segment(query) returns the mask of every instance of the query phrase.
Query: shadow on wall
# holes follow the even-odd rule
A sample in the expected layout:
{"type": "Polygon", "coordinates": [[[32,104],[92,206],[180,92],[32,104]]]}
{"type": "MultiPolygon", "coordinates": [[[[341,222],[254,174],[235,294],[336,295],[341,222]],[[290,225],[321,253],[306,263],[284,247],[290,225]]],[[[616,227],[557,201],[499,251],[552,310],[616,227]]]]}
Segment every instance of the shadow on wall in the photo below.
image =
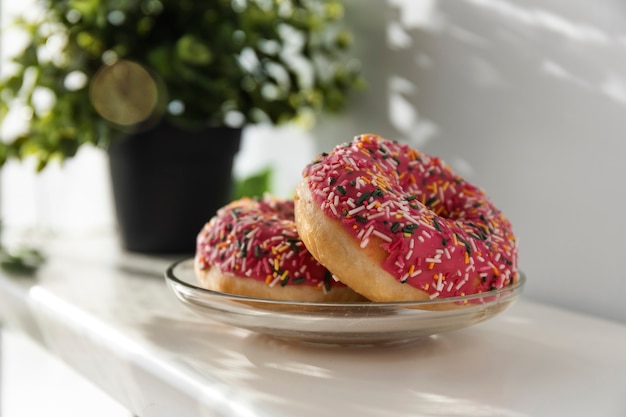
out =
{"type": "Polygon", "coordinates": [[[406,142],[426,152],[441,156],[458,172],[486,190],[498,206],[509,216],[520,239],[520,262],[529,277],[528,297],[626,322],[626,312],[619,295],[626,293],[626,281],[617,262],[624,246],[620,239],[626,232],[621,208],[626,202],[626,189],[620,182],[626,175],[626,166],[619,159],[626,151],[626,125],[623,121],[626,113],[626,4],[616,0],[603,0],[592,5],[582,0],[517,1],[513,0],[412,1],[408,0],[347,0],[346,15],[354,27],[356,48],[370,89],[352,102],[347,118],[323,120],[314,132],[320,150],[325,150],[360,133],[370,132],[406,142]]]}

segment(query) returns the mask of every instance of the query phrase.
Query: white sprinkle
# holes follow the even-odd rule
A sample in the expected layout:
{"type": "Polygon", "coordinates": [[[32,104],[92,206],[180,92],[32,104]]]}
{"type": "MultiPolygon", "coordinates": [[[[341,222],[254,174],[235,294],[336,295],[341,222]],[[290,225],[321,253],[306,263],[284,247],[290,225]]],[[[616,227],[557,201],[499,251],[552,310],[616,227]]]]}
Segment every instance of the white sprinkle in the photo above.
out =
{"type": "MultiPolygon", "coordinates": [[[[435,231],[436,231],[436,228],[432,225],[425,221],[420,221],[419,223],[423,226],[430,229],[430,230],[435,231]]],[[[423,232],[427,233],[426,231],[423,232]]],[[[431,235],[427,236],[430,237],[430,236],[431,235]]]]}
{"type": "Polygon", "coordinates": [[[469,279],[469,275],[470,274],[466,273],[463,279],[463,280],[460,281],[455,288],[457,290],[459,290],[469,279]]]}
{"type": "Polygon", "coordinates": [[[361,240],[360,246],[361,248],[365,248],[368,244],[369,242],[369,238],[368,238],[361,240]]]}
{"type": "Polygon", "coordinates": [[[327,195],[323,190],[317,189],[314,192],[315,194],[319,196],[323,199],[325,199],[327,195]]]}
{"type": "Polygon", "coordinates": [[[444,275],[440,274],[439,275],[437,286],[437,291],[441,291],[443,288],[443,281],[442,283],[443,276],[444,275]]]}
{"type": "Polygon", "coordinates": [[[359,213],[360,211],[365,210],[365,206],[363,206],[361,205],[349,211],[348,212],[349,215],[353,215],[359,213]]]}
{"type": "Polygon", "coordinates": [[[414,277],[422,273],[422,270],[420,269],[415,271],[409,276],[414,277]]]}
{"type": "Polygon", "coordinates": [[[431,299],[437,298],[439,296],[439,292],[436,292],[432,294],[428,297],[431,299]]]}
{"type": "Polygon", "coordinates": [[[270,287],[274,287],[280,280],[280,276],[276,276],[271,282],[269,285],[270,287]]]}
{"type": "Polygon", "coordinates": [[[418,236],[418,240],[422,243],[424,243],[425,240],[424,239],[422,236],[418,236]]]}
{"type": "Polygon", "coordinates": [[[339,215],[336,209],[336,204],[330,204],[329,206],[332,212],[335,217],[339,217],[339,215]]]}
{"type": "Polygon", "coordinates": [[[426,257],[425,262],[430,263],[440,263],[442,262],[440,258],[434,257],[436,258],[427,258],[426,257]]]}
{"type": "Polygon", "coordinates": [[[250,239],[252,239],[253,236],[257,233],[259,229],[257,228],[254,229],[248,233],[247,233],[246,237],[250,239]]]}
{"type": "Polygon", "coordinates": [[[431,236],[427,231],[423,230],[422,233],[422,235],[426,238],[431,238],[431,236]]]}
{"type": "Polygon", "coordinates": [[[381,211],[374,214],[368,216],[368,220],[373,220],[377,218],[385,215],[385,213],[381,211]]]}
{"type": "Polygon", "coordinates": [[[375,230],[371,233],[374,235],[389,243],[393,241],[392,240],[389,236],[385,235],[377,230],[375,230]]]}
{"type": "Polygon", "coordinates": [[[374,228],[374,227],[372,224],[367,230],[367,231],[364,236],[363,239],[368,239],[372,232],[373,232],[374,228]]]}
{"type": "Polygon", "coordinates": [[[412,249],[414,248],[414,239],[410,239],[409,244],[409,248],[412,249]]]}
{"type": "Polygon", "coordinates": [[[409,274],[407,273],[405,274],[401,277],[400,282],[404,283],[409,278],[409,274]]]}
{"type": "Polygon", "coordinates": [[[447,259],[450,260],[451,258],[450,252],[447,247],[444,251],[445,254],[447,259]]]}
{"type": "Polygon", "coordinates": [[[448,286],[447,291],[450,292],[452,288],[453,284],[453,283],[451,280],[448,286]]]}
{"type": "Polygon", "coordinates": [[[405,257],[405,260],[409,260],[413,254],[413,249],[410,249],[407,253],[405,257]]]}
{"type": "Polygon", "coordinates": [[[370,210],[376,206],[377,203],[378,205],[378,201],[375,200],[371,202],[367,207],[368,210],[370,210]]]}
{"type": "Polygon", "coordinates": [[[494,260],[496,262],[498,262],[500,259],[501,255],[499,252],[495,255],[494,260]]]}

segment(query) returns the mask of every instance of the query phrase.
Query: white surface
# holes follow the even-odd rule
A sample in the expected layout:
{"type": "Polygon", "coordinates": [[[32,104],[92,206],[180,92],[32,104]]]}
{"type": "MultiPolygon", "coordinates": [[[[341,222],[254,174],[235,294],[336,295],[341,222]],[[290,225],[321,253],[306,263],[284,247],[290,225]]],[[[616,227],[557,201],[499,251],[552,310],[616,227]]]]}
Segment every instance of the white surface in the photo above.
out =
{"type": "Polygon", "coordinates": [[[2,355],[0,363],[0,416],[5,417],[115,417],[132,417],[128,411],[112,400],[88,381],[78,375],[64,364],[20,333],[6,331],[1,334],[2,344],[2,355]]]}
{"type": "Polygon", "coordinates": [[[520,301],[497,318],[471,328],[431,338],[404,347],[363,349],[332,349],[294,345],[202,319],[181,308],[160,276],[169,259],[120,256],[113,241],[79,242],[53,247],[52,259],[35,280],[0,277],[0,316],[8,325],[26,331],[133,412],[144,417],[187,416],[315,416],[324,415],[397,416],[533,416],[594,415],[622,417],[626,414],[626,401],[622,392],[626,383],[626,326],[524,301],[520,301]]]}

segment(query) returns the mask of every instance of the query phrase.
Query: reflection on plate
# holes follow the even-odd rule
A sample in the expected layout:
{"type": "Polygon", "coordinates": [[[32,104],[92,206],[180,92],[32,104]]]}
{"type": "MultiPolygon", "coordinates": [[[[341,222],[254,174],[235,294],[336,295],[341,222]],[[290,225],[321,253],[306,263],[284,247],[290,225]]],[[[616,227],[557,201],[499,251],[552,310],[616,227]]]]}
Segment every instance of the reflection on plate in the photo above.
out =
{"type": "Polygon", "coordinates": [[[263,299],[227,294],[197,287],[192,258],[174,263],[168,268],[165,275],[167,283],[181,302],[196,312],[215,321],[284,339],[307,343],[335,345],[369,345],[403,343],[427,336],[464,328],[491,318],[503,311],[520,295],[526,279],[522,273],[517,284],[498,290],[476,295],[416,302],[360,302],[338,303],[312,303],[263,299]]]}

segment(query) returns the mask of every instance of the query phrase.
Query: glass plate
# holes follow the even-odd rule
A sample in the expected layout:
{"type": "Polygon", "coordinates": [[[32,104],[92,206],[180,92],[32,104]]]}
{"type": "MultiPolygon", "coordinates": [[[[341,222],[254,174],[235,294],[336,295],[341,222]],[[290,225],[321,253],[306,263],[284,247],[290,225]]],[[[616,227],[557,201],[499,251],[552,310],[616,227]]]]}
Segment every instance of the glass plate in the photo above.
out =
{"type": "Polygon", "coordinates": [[[192,258],[173,263],[165,273],[166,282],[181,302],[194,311],[208,318],[222,323],[297,342],[333,345],[370,345],[404,343],[423,337],[464,328],[489,319],[502,312],[521,294],[526,278],[522,273],[517,284],[490,292],[468,296],[412,302],[368,302],[322,303],[269,300],[217,292],[197,287],[192,258]]]}

